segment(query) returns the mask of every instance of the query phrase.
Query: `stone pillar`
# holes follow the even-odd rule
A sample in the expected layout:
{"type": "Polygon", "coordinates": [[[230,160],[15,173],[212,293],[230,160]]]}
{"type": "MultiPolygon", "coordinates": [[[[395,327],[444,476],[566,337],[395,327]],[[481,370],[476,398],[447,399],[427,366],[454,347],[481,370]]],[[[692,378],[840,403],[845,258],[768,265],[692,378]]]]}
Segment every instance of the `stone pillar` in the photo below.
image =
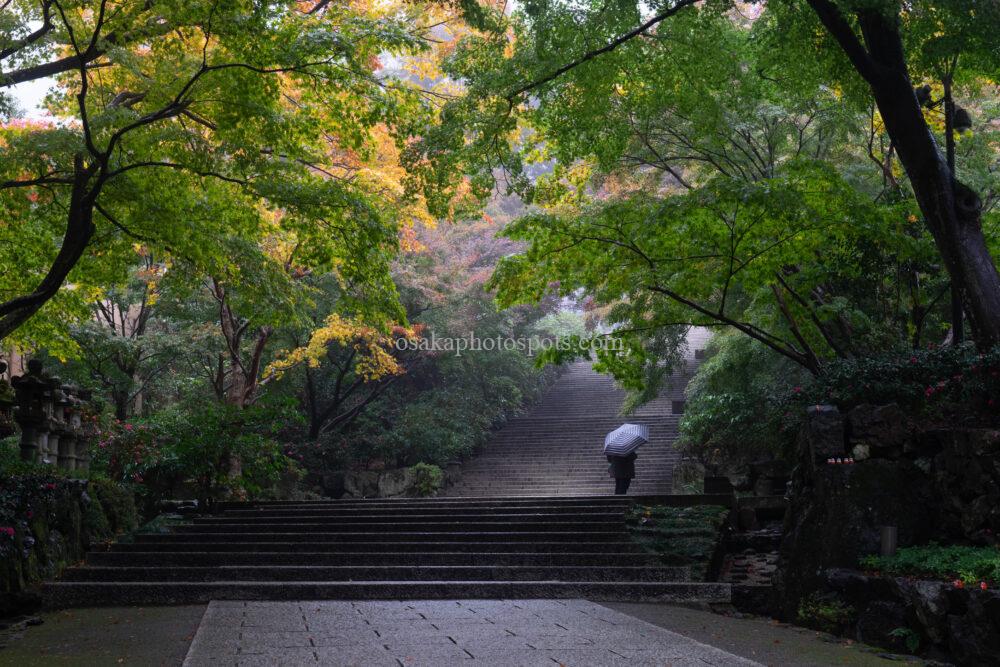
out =
{"type": "Polygon", "coordinates": [[[89,469],[89,447],[97,432],[97,426],[92,422],[82,423],[82,410],[85,405],[89,404],[92,398],[92,393],[88,390],[77,391],[78,405],[72,418],[76,437],[75,445],[76,469],[85,471],[89,469]]]}
{"type": "Polygon", "coordinates": [[[76,435],[72,422],[72,416],[75,411],[74,408],[77,401],[74,395],[76,389],[69,385],[61,385],[62,399],[57,406],[60,418],[60,427],[58,453],[58,464],[60,468],[73,471],[76,467],[76,453],[75,449],[76,435]]]}
{"type": "MultiPolygon", "coordinates": [[[[51,464],[55,462],[56,453],[51,445],[58,443],[58,435],[52,433],[54,426],[54,391],[59,386],[59,382],[53,383],[52,378],[42,373],[40,378],[43,386],[41,400],[42,417],[36,428],[36,436],[41,464],[51,464]]],[[[32,360],[29,364],[36,361],[32,360]]],[[[39,361],[39,370],[41,366],[39,361]]]]}
{"type": "Polygon", "coordinates": [[[832,405],[815,405],[806,409],[806,421],[800,434],[800,445],[803,449],[802,453],[810,464],[810,468],[818,464],[823,464],[827,459],[832,458],[844,457],[846,452],[846,445],[844,421],[837,407],[832,405]]]}
{"type": "Polygon", "coordinates": [[[50,463],[54,465],[58,463],[60,451],[60,440],[64,432],[64,425],[65,395],[62,389],[61,380],[57,377],[48,378],[50,402],[50,411],[48,444],[48,458],[50,463]]]}

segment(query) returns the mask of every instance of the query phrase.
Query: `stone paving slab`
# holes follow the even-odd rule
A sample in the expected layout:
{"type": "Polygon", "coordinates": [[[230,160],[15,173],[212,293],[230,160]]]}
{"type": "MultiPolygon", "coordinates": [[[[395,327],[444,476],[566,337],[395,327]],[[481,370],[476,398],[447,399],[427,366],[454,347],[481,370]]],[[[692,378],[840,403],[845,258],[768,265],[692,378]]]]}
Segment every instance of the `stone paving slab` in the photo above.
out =
{"type": "Polygon", "coordinates": [[[488,665],[537,667],[572,666],[751,667],[759,664],[586,600],[420,600],[412,601],[318,601],[284,602],[216,601],[209,604],[186,658],[183,667],[266,665],[270,666],[331,665],[349,667],[398,667],[421,666],[438,667],[488,665]]]}

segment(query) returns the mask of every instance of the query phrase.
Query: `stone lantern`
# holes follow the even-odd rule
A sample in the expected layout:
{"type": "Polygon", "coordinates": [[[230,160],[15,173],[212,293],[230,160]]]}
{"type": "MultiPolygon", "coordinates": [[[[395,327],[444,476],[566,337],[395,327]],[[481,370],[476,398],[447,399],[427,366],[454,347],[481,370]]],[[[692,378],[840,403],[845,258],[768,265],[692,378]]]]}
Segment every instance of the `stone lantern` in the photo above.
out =
{"type": "Polygon", "coordinates": [[[22,460],[34,463],[40,459],[40,446],[42,429],[47,429],[47,415],[44,407],[46,384],[42,377],[42,366],[40,361],[34,359],[28,362],[28,373],[23,376],[14,377],[11,382],[15,395],[14,419],[21,430],[20,452],[22,460]]]}
{"type": "MultiPolygon", "coordinates": [[[[5,438],[11,435],[15,432],[13,417],[13,408],[15,404],[15,397],[13,389],[8,381],[2,377],[0,377],[0,438],[5,438]]],[[[7,371],[8,365],[5,361],[0,361],[0,376],[1,376],[7,371]]]]}
{"type": "Polygon", "coordinates": [[[94,435],[81,420],[84,404],[90,400],[90,393],[68,384],[64,385],[58,377],[51,377],[44,373],[41,362],[35,359],[28,362],[28,372],[23,376],[15,377],[10,381],[14,391],[14,420],[21,429],[20,447],[22,460],[34,463],[58,463],[59,467],[67,470],[88,469],[89,458],[86,454],[87,440],[94,435]]]}

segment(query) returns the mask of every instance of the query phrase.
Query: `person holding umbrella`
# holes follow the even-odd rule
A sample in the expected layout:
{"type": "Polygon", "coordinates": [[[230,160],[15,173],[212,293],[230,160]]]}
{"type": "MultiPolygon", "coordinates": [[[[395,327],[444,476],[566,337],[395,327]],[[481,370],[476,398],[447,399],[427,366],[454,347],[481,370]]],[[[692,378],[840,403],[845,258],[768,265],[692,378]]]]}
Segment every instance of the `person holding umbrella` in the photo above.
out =
{"type": "Polygon", "coordinates": [[[649,440],[648,426],[637,424],[624,424],[607,435],[605,440],[604,451],[609,462],[609,473],[615,480],[615,495],[625,495],[635,475],[635,461],[637,457],[636,449],[649,440]]]}
{"type": "Polygon", "coordinates": [[[609,462],[609,473],[615,480],[615,495],[626,495],[631,482],[635,475],[635,461],[637,458],[637,452],[633,452],[625,456],[606,455],[609,462]]]}

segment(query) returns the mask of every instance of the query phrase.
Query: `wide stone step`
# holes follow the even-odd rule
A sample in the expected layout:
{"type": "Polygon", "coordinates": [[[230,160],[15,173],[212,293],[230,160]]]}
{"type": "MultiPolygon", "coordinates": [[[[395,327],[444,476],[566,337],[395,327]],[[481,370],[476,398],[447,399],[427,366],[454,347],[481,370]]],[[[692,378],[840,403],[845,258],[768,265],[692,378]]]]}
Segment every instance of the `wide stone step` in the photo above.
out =
{"type": "MultiPolygon", "coordinates": [[[[463,488],[469,492],[482,492],[477,495],[487,495],[501,493],[514,496],[519,495],[527,495],[540,492],[550,492],[554,494],[569,495],[576,493],[583,493],[590,494],[594,490],[583,485],[576,487],[544,487],[537,485],[498,484],[494,485],[475,485],[471,483],[463,488]]],[[[636,494],[651,495],[664,495],[670,492],[670,485],[659,485],[655,486],[645,485],[640,487],[634,484],[629,491],[636,494]]],[[[600,488],[610,495],[613,494],[614,480],[606,481],[596,488],[600,488]]]]}
{"type": "Polygon", "coordinates": [[[50,608],[78,606],[176,604],[197,604],[217,600],[359,600],[382,599],[392,600],[435,599],[557,599],[580,598],[598,601],[624,601],[725,603],[731,600],[731,585],[716,583],[665,582],[554,582],[447,581],[425,582],[399,581],[353,582],[57,582],[44,585],[43,593],[50,608]]]}
{"type": "MultiPolygon", "coordinates": [[[[611,478],[605,464],[605,470],[596,470],[588,474],[574,474],[564,475],[557,473],[551,473],[539,471],[535,473],[525,472],[519,474],[507,473],[499,473],[492,475],[486,470],[477,470],[471,471],[464,477],[487,477],[496,482],[543,482],[551,484],[569,484],[585,482],[602,482],[611,478]]],[[[637,466],[637,476],[643,472],[637,466]]],[[[650,474],[654,471],[644,471],[650,474]]]]}
{"type": "Polygon", "coordinates": [[[208,567],[186,566],[149,567],[143,566],[70,568],[61,576],[61,581],[80,582],[145,582],[200,581],[290,582],[393,581],[583,581],[648,582],[681,581],[689,578],[689,569],[682,567],[588,566],[561,566],[423,565],[415,566],[224,566],[208,567]]]}
{"type": "Polygon", "coordinates": [[[577,553],[586,552],[623,553],[641,551],[634,542],[622,540],[592,541],[586,539],[574,541],[533,541],[526,543],[505,540],[486,543],[474,541],[456,541],[444,539],[439,541],[416,540],[404,541],[360,541],[356,542],[318,541],[307,543],[300,541],[263,541],[257,542],[222,540],[216,540],[214,536],[207,536],[196,540],[120,543],[111,544],[111,550],[118,552],[146,552],[154,549],[163,552],[238,552],[247,553],[270,552],[300,552],[353,553],[379,551],[385,553],[439,552],[523,552],[527,549],[536,552],[562,552],[577,553]]]}
{"type": "Polygon", "coordinates": [[[549,518],[555,522],[565,517],[570,521],[584,519],[621,519],[624,510],[614,507],[603,507],[595,505],[590,507],[516,508],[488,508],[477,510],[440,509],[436,508],[397,510],[390,509],[372,510],[353,510],[333,508],[321,509],[278,509],[228,510],[222,515],[195,519],[195,523],[209,523],[227,521],[278,521],[284,519],[325,519],[363,523],[370,521],[390,521],[447,517],[460,521],[478,521],[484,518],[522,519],[549,518]]]}
{"type": "Polygon", "coordinates": [[[487,532],[508,535],[530,533],[537,534],[592,534],[591,531],[613,533],[621,530],[622,516],[616,520],[570,521],[483,520],[471,523],[467,521],[426,521],[343,523],[336,521],[324,521],[288,519],[272,522],[211,522],[176,526],[173,531],[179,536],[192,533],[233,534],[277,534],[304,533],[313,537],[330,534],[340,535],[369,534],[422,534],[454,533],[467,534],[473,526],[478,533],[487,532]]]}
{"type": "Polygon", "coordinates": [[[224,511],[254,509],[280,509],[351,508],[364,509],[385,508],[398,509],[431,507],[446,508],[466,508],[519,507],[527,505],[535,507],[564,507],[584,505],[616,505],[624,507],[630,503],[626,499],[592,496],[575,498],[538,496],[523,498],[492,497],[488,499],[438,498],[405,498],[314,501],[264,501],[249,503],[220,503],[219,508],[224,511]]]}
{"type": "Polygon", "coordinates": [[[656,567],[660,565],[656,556],[647,553],[557,552],[479,552],[429,552],[389,553],[383,552],[331,553],[298,550],[294,552],[211,552],[117,551],[88,553],[86,560],[87,565],[106,567],[123,566],[165,567],[172,566],[303,566],[400,566],[445,565],[549,566],[637,566],[656,567]]]}
{"type": "Polygon", "coordinates": [[[445,531],[402,531],[390,533],[356,532],[331,533],[286,531],[282,532],[214,532],[197,536],[187,533],[140,534],[135,537],[135,544],[190,543],[192,538],[209,539],[215,542],[243,542],[266,543],[271,541],[280,542],[296,542],[313,544],[359,542],[389,544],[400,542],[423,541],[435,542],[444,541],[489,543],[498,542],[566,541],[579,542],[619,541],[626,535],[624,529],[601,531],[559,531],[555,530],[535,531],[471,531],[464,525],[465,530],[445,531]]]}

